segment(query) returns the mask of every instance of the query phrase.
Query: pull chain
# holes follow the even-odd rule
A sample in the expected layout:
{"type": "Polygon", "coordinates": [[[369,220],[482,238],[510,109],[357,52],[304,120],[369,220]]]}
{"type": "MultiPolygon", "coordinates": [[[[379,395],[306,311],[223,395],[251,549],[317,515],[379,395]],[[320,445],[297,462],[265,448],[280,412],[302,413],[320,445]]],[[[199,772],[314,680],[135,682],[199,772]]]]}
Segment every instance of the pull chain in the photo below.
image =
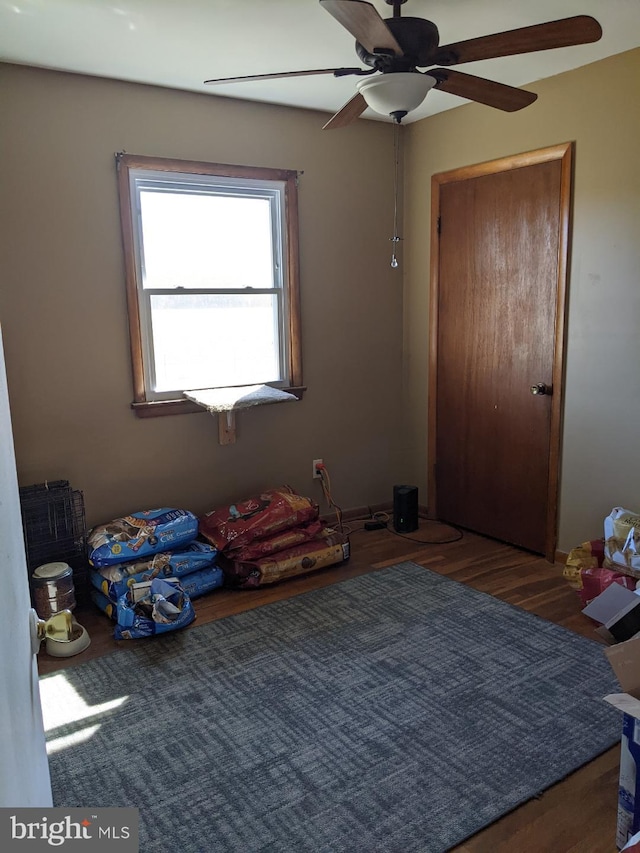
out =
{"type": "Polygon", "coordinates": [[[398,234],[397,220],[398,218],[398,193],[399,189],[398,184],[399,158],[399,145],[400,123],[396,122],[394,129],[394,208],[393,231],[393,235],[390,239],[393,245],[390,266],[395,269],[399,266],[396,254],[396,244],[402,239],[398,234]]]}

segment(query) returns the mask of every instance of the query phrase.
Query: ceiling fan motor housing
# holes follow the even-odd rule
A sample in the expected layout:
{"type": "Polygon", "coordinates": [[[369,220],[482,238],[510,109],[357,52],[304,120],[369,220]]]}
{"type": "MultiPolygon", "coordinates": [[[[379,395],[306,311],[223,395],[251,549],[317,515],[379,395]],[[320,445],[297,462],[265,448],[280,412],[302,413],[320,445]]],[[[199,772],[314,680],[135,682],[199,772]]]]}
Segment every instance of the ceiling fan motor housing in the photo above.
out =
{"type": "Polygon", "coordinates": [[[417,67],[425,67],[434,64],[439,42],[439,31],[434,23],[425,19],[412,17],[396,17],[385,19],[385,23],[402,49],[404,55],[399,57],[388,52],[370,53],[356,40],[356,53],[363,63],[382,71],[405,71],[417,67]]]}

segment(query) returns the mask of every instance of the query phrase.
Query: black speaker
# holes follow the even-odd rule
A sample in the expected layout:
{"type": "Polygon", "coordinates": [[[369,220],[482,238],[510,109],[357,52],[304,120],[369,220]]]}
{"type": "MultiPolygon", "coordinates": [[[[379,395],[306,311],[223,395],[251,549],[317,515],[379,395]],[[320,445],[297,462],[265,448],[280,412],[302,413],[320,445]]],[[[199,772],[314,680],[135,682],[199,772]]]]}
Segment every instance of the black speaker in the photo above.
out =
{"type": "Polygon", "coordinates": [[[407,485],[395,485],[393,489],[393,522],[395,531],[401,533],[406,533],[414,531],[418,529],[418,487],[407,485]]]}

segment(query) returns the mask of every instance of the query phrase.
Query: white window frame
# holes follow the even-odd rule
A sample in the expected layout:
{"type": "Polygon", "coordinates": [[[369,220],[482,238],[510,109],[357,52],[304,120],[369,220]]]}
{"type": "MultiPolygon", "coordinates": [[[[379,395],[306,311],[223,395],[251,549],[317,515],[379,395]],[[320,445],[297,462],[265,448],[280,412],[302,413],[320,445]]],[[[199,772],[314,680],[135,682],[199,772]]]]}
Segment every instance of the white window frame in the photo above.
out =
{"type": "Polygon", "coordinates": [[[297,212],[297,173],[292,171],[155,158],[122,153],[116,156],[118,172],[131,347],[134,396],[132,406],[141,416],[198,410],[194,405],[182,397],[183,388],[168,392],[156,392],[151,323],[151,297],[156,294],[172,295],[274,293],[278,302],[278,334],[281,378],[268,384],[301,395],[302,390],[297,212]],[[274,275],[273,288],[205,289],[144,289],[140,193],[145,190],[255,197],[268,199],[272,212],[274,275]]]}

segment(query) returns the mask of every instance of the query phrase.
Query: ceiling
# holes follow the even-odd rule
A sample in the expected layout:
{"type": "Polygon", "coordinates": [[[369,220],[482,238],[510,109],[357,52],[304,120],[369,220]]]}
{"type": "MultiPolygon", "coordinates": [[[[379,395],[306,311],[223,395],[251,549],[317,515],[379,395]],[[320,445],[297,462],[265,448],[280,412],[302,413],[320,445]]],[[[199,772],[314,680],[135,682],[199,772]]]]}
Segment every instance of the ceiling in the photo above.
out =
{"type": "MultiPolygon", "coordinates": [[[[209,86],[202,82],[209,78],[362,65],[355,54],[353,37],[315,0],[0,0],[0,60],[222,96],[335,112],[355,94],[354,77],[336,78],[326,75],[209,86]]],[[[426,18],[437,24],[442,44],[581,14],[593,15],[603,27],[603,38],[596,43],[464,64],[460,70],[518,87],[640,46],[640,0],[408,0],[401,15],[426,18]]],[[[465,103],[460,97],[432,90],[423,104],[403,120],[407,123],[465,103]]],[[[382,17],[392,17],[393,9],[383,0],[371,0],[382,17]]],[[[387,120],[368,109],[362,117],[387,120]]]]}

